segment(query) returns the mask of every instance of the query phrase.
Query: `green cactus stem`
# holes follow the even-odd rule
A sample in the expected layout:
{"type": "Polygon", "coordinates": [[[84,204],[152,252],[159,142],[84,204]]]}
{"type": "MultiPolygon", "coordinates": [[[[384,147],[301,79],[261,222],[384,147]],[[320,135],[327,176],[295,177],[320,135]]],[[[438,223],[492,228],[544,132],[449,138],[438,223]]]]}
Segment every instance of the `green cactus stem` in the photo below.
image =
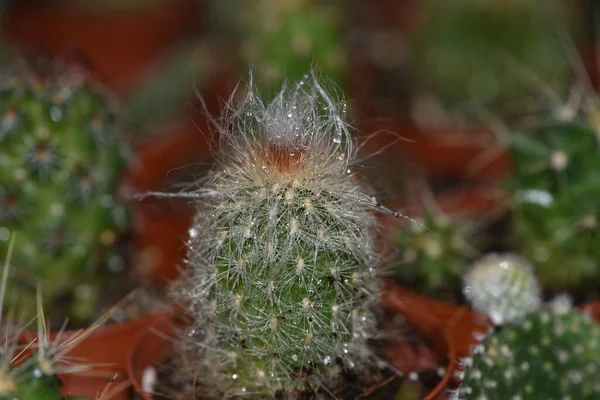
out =
{"type": "Polygon", "coordinates": [[[93,85],[81,71],[74,69],[53,70],[44,77],[23,65],[18,65],[1,76],[0,97],[0,205],[0,254],[5,253],[11,232],[19,231],[21,236],[12,259],[18,273],[14,283],[16,291],[34,293],[38,280],[43,280],[46,293],[45,301],[51,302],[65,295],[75,297],[74,306],[68,311],[72,319],[87,319],[92,312],[103,276],[123,270],[124,260],[118,249],[119,239],[127,223],[126,209],[117,201],[117,185],[125,159],[123,149],[116,132],[117,126],[116,115],[105,94],[93,85]]]}
{"type": "Polygon", "coordinates": [[[506,326],[491,333],[475,346],[471,357],[462,361],[465,369],[463,380],[455,398],[467,400],[498,399],[565,399],[592,400],[600,397],[600,385],[597,378],[600,371],[600,326],[588,316],[575,309],[559,307],[545,306],[538,312],[530,314],[519,323],[506,326]]]}
{"type": "Polygon", "coordinates": [[[379,207],[358,175],[354,163],[357,149],[344,118],[344,104],[326,92],[313,73],[312,77],[305,76],[298,84],[285,86],[272,102],[264,105],[251,80],[245,98],[239,106],[230,106],[220,128],[222,143],[215,167],[198,190],[197,214],[190,234],[186,276],[177,297],[188,305],[194,324],[180,344],[189,363],[185,367],[203,387],[225,396],[241,396],[264,399],[281,395],[293,398],[299,391],[316,389],[339,378],[341,370],[368,371],[373,368],[375,359],[367,343],[375,332],[377,317],[377,223],[373,212],[379,207]]]}
{"type": "Polygon", "coordinates": [[[600,215],[600,205],[596,200],[600,194],[600,183],[598,172],[600,168],[600,157],[597,151],[597,139],[593,126],[588,125],[581,115],[577,115],[573,120],[524,132],[512,132],[508,150],[515,168],[508,184],[513,199],[514,225],[515,248],[535,265],[543,287],[555,291],[572,290],[592,283],[600,277],[600,232],[598,222],[600,215]]]}

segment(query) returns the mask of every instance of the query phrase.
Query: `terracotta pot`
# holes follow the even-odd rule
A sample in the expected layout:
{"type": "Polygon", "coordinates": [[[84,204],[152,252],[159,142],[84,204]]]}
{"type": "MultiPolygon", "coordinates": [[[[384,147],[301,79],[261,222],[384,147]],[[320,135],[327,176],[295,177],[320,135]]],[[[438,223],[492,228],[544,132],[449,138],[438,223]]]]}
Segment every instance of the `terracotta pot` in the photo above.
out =
{"type": "Polygon", "coordinates": [[[491,325],[491,321],[485,316],[475,312],[466,306],[458,306],[454,304],[441,302],[412,292],[390,281],[386,285],[380,302],[384,308],[394,311],[404,316],[409,323],[419,329],[423,334],[432,339],[437,351],[442,354],[448,354],[449,360],[444,377],[437,387],[425,398],[426,400],[445,399],[448,390],[457,384],[453,377],[458,365],[458,360],[470,354],[470,347],[476,343],[475,332],[486,333],[491,325]]]}
{"type": "MultiPolygon", "coordinates": [[[[179,276],[178,267],[185,255],[185,242],[194,214],[187,202],[182,200],[148,197],[141,200],[132,200],[130,204],[133,216],[133,230],[132,234],[134,250],[133,273],[146,282],[153,284],[162,284],[179,276]]],[[[141,194],[151,191],[171,192],[176,189],[169,187],[168,178],[180,169],[197,163],[208,156],[209,150],[205,137],[192,122],[185,122],[163,129],[159,138],[138,150],[125,175],[124,184],[129,194],[141,194]]]]}
{"type": "MultiPolygon", "coordinates": [[[[93,368],[94,376],[70,374],[58,374],[63,385],[62,390],[63,395],[69,395],[93,398],[105,389],[110,379],[112,388],[127,380],[126,366],[128,354],[139,332],[144,331],[156,321],[162,321],[173,314],[173,308],[168,308],[125,322],[98,328],[74,347],[66,356],[83,364],[98,365],[93,368]]],[[[37,339],[37,332],[26,331],[21,336],[20,343],[26,345],[37,339]]],[[[131,387],[114,395],[110,400],[129,400],[131,396],[131,387]]],[[[66,331],[60,335],[60,340],[66,340],[78,331],[66,331]]],[[[52,333],[50,338],[54,341],[57,337],[57,333],[52,333]]]]}
{"type": "MultiPolygon", "coordinates": [[[[188,183],[197,178],[202,169],[209,167],[211,149],[209,143],[216,139],[214,127],[210,125],[203,110],[204,105],[211,116],[220,115],[222,104],[218,101],[229,96],[236,84],[237,76],[230,64],[223,61],[218,66],[218,70],[210,71],[210,78],[202,82],[202,96],[206,103],[202,105],[198,100],[192,101],[191,110],[171,118],[171,122],[165,126],[160,126],[153,132],[137,135],[145,141],[138,145],[123,177],[122,190],[125,197],[153,191],[166,192],[175,192],[180,189],[175,184],[188,183]]],[[[132,199],[130,205],[133,216],[132,238],[134,250],[134,260],[131,264],[134,269],[133,273],[148,284],[162,284],[179,277],[179,267],[185,255],[185,242],[194,214],[189,202],[177,199],[168,199],[149,196],[141,200],[132,199]]]]}
{"type": "MultiPolygon", "coordinates": [[[[486,316],[474,311],[467,306],[462,306],[442,302],[416,294],[390,281],[384,289],[381,301],[383,307],[402,314],[410,324],[416,327],[429,337],[434,338],[434,343],[439,346],[435,349],[441,352],[447,350],[449,357],[449,363],[444,377],[436,389],[425,399],[430,400],[447,398],[442,394],[447,394],[447,389],[456,388],[459,382],[452,375],[460,368],[459,360],[471,354],[471,347],[477,343],[476,335],[487,332],[492,326],[491,320],[486,316]]],[[[582,312],[588,312],[594,319],[600,323],[600,301],[582,305],[578,307],[582,312]]]]}
{"type": "Polygon", "coordinates": [[[59,6],[50,1],[12,1],[6,12],[3,23],[3,30],[7,41],[26,49],[36,50],[53,57],[68,58],[70,54],[87,60],[97,80],[116,93],[123,94],[135,86],[155,60],[201,25],[196,7],[197,0],[168,0],[149,6],[130,8],[117,8],[115,12],[73,4],[66,3],[59,6]]]}
{"type": "Polygon", "coordinates": [[[162,319],[154,321],[154,324],[147,326],[147,329],[140,331],[134,341],[135,343],[129,350],[127,354],[127,375],[131,382],[133,389],[137,395],[146,400],[153,400],[152,396],[146,393],[143,387],[143,376],[146,368],[158,365],[172,350],[170,338],[174,336],[176,328],[180,325],[181,321],[176,319],[171,316],[165,315],[162,319]]]}
{"type": "Polygon", "coordinates": [[[383,154],[402,157],[424,166],[427,174],[431,177],[454,177],[469,180],[497,181],[507,176],[510,171],[510,161],[506,149],[496,143],[492,134],[484,132],[466,132],[450,128],[433,132],[416,127],[410,120],[391,119],[383,121],[374,121],[366,120],[357,122],[357,127],[362,136],[368,137],[376,135],[365,144],[364,149],[366,154],[382,151],[383,154]]]}

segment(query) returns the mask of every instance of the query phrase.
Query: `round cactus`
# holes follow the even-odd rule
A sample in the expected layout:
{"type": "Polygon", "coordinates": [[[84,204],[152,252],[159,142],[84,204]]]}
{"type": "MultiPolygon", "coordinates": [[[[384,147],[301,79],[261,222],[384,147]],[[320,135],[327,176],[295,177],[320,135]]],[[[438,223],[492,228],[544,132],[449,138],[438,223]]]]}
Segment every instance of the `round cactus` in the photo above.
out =
{"type": "Polygon", "coordinates": [[[61,383],[56,373],[80,372],[90,367],[71,362],[65,362],[64,356],[78,341],[89,333],[84,331],[74,334],[67,341],[50,343],[46,330],[45,317],[43,312],[41,291],[38,290],[36,298],[38,309],[37,322],[38,334],[36,338],[23,349],[20,345],[23,330],[14,320],[14,312],[5,312],[4,303],[9,274],[9,270],[16,241],[16,235],[12,234],[9,241],[5,262],[1,272],[0,287],[0,330],[1,334],[0,355],[0,400],[86,400],[79,397],[68,396],[64,398],[61,394],[61,383]]]}
{"type": "Polygon", "coordinates": [[[515,167],[508,184],[513,199],[515,248],[534,263],[543,287],[555,291],[561,291],[584,287],[589,283],[591,290],[597,290],[595,283],[600,276],[600,233],[598,221],[600,217],[600,205],[596,200],[600,194],[600,182],[598,174],[600,167],[600,157],[597,151],[597,139],[593,126],[586,122],[581,115],[576,115],[573,120],[525,132],[513,132],[510,137],[509,148],[512,163],[515,167]]]}
{"type": "Polygon", "coordinates": [[[536,277],[533,268],[527,260],[515,254],[489,254],[474,263],[464,277],[464,294],[474,309],[489,316],[495,324],[500,325],[517,321],[538,309],[541,303],[541,291],[536,277]]]}
{"type": "Polygon", "coordinates": [[[398,269],[397,276],[402,284],[412,288],[416,288],[429,295],[438,297],[459,294],[455,288],[460,287],[460,281],[461,277],[468,266],[468,260],[478,253],[472,241],[473,231],[471,224],[448,214],[426,210],[420,221],[410,224],[406,229],[399,232],[396,243],[402,251],[402,257],[403,268],[398,269]]]}
{"type": "Polygon", "coordinates": [[[471,357],[462,361],[465,368],[463,380],[455,398],[463,400],[502,399],[569,399],[588,400],[600,398],[600,385],[597,378],[600,371],[600,326],[588,316],[576,310],[559,307],[545,306],[538,312],[530,314],[517,325],[508,325],[487,335],[482,342],[474,347],[471,357]]]}
{"type": "Polygon", "coordinates": [[[76,299],[74,308],[70,310],[72,318],[85,317],[93,310],[101,273],[123,269],[123,260],[117,249],[118,239],[126,224],[126,209],[116,201],[116,193],[120,172],[124,164],[124,155],[116,131],[116,116],[105,95],[90,82],[80,71],[73,69],[52,72],[44,77],[23,66],[3,74],[0,89],[0,204],[0,254],[6,251],[7,240],[11,232],[19,231],[20,235],[12,262],[17,266],[17,278],[14,283],[21,291],[28,287],[34,290],[38,280],[44,280],[47,301],[53,301],[57,296],[74,295],[76,299]]]}
{"type": "Polygon", "coordinates": [[[305,389],[315,389],[337,378],[343,369],[358,371],[373,366],[373,356],[367,345],[374,332],[377,319],[376,234],[377,223],[372,211],[378,206],[353,168],[356,152],[354,141],[343,118],[344,104],[335,102],[314,76],[307,76],[294,87],[285,87],[271,103],[264,105],[251,81],[244,102],[230,110],[220,127],[222,148],[215,168],[206,179],[198,193],[197,215],[190,233],[186,277],[178,297],[187,304],[193,321],[192,328],[182,340],[186,358],[194,363],[185,367],[203,385],[226,397],[240,395],[264,399],[280,394],[291,395],[305,389]]]}

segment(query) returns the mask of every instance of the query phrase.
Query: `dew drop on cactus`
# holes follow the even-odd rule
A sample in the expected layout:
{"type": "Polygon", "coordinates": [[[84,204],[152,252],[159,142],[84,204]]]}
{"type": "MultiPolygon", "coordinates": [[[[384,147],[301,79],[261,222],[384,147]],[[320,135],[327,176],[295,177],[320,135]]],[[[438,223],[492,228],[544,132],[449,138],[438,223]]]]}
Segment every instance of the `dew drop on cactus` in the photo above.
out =
{"type": "Polygon", "coordinates": [[[515,254],[506,253],[502,254],[489,254],[474,263],[464,277],[464,285],[463,292],[474,309],[489,316],[495,324],[500,325],[516,321],[522,318],[529,313],[534,311],[540,306],[541,300],[540,288],[532,266],[527,260],[515,254]]]}
{"type": "Polygon", "coordinates": [[[198,193],[197,212],[188,242],[187,275],[178,293],[180,300],[187,304],[194,323],[181,345],[192,365],[185,366],[203,386],[226,396],[243,395],[263,399],[279,394],[290,396],[297,391],[316,388],[337,378],[343,368],[359,371],[375,364],[366,342],[373,336],[376,321],[377,279],[374,269],[376,265],[377,225],[373,212],[378,206],[353,168],[357,149],[343,115],[344,106],[325,91],[313,73],[294,86],[285,86],[271,103],[264,104],[250,79],[245,99],[236,107],[229,101],[225,116],[219,125],[220,146],[215,167],[202,183],[198,193]]]}

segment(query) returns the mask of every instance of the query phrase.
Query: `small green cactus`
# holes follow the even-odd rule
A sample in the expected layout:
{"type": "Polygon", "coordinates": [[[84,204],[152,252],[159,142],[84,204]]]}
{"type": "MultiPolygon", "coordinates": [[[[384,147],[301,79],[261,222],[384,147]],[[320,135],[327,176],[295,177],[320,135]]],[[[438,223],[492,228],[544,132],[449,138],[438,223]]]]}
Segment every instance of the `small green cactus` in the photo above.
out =
{"type": "Polygon", "coordinates": [[[539,308],[541,301],[539,284],[532,267],[528,261],[522,257],[515,254],[488,254],[474,263],[464,277],[464,294],[474,309],[489,316],[495,324],[500,325],[516,321],[539,308]]]}
{"type": "Polygon", "coordinates": [[[251,80],[245,99],[239,106],[231,107],[221,126],[222,146],[216,166],[203,183],[198,194],[197,215],[190,231],[187,271],[177,298],[188,304],[193,321],[191,329],[180,341],[188,363],[184,368],[204,388],[227,397],[236,396],[264,399],[281,395],[290,399],[303,390],[316,389],[339,378],[342,370],[369,371],[375,359],[367,344],[374,334],[377,320],[377,224],[373,211],[379,208],[353,166],[357,150],[343,117],[344,104],[336,101],[326,92],[313,74],[294,86],[287,85],[271,103],[264,105],[251,80]]]}
{"type": "Polygon", "coordinates": [[[572,308],[569,297],[559,297],[549,304],[541,305],[540,291],[531,267],[522,259],[512,254],[489,256],[476,264],[465,279],[465,286],[475,307],[489,316],[498,324],[473,347],[471,356],[461,361],[464,369],[461,385],[452,397],[461,400],[502,399],[594,399],[600,397],[600,386],[596,378],[600,372],[600,326],[588,315],[572,308]]]}
{"type": "Polygon", "coordinates": [[[402,253],[401,267],[397,269],[397,278],[402,284],[412,288],[417,288],[422,292],[435,297],[448,297],[452,299],[459,294],[460,280],[468,266],[469,260],[479,251],[473,246],[472,225],[446,213],[426,210],[418,221],[411,223],[398,234],[396,243],[402,253]]]}
{"type": "Polygon", "coordinates": [[[216,6],[231,18],[231,10],[238,10],[234,14],[237,18],[230,22],[237,27],[238,32],[234,32],[241,47],[240,51],[245,61],[253,64],[257,71],[257,86],[273,92],[287,79],[299,81],[313,63],[316,63],[323,74],[340,86],[344,84],[344,57],[342,17],[341,9],[325,2],[312,0],[293,0],[289,1],[269,0],[262,0],[251,2],[236,0],[216,0],[216,6]]]}
{"type": "Polygon", "coordinates": [[[600,205],[596,200],[600,195],[600,157],[597,152],[598,144],[594,129],[581,115],[576,115],[574,119],[526,132],[512,132],[508,146],[514,169],[509,182],[509,190],[512,194],[515,248],[535,265],[543,287],[555,291],[570,290],[585,287],[587,281],[591,284],[600,277],[600,233],[598,221],[600,217],[600,205]]]}
{"type": "Polygon", "coordinates": [[[80,397],[68,396],[64,398],[61,394],[61,383],[56,373],[68,374],[89,370],[89,366],[77,363],[72,360],[67,360],[65,354],[81,340],[91,333],[92,329],[79,332],[67,340],[51,342],[48,337],[42,305],[41,291],[38,290],[36,298],[39,312],[37,316],[37,336],[34,342],[27,344],[23,350],[20,345],[20,337],[23,332],[14,321],[14,313],[6,313],[4,309],[4,303],[11,259],[15,245],[16,234],[12,234],[9,242],[0,285],[0,331],[2,335],[2,341],[0,345],[0,400],[86,400],[80,397]]]}
{"type": "Polygon", "coordinates": [[[22,65],[18,65],[1,76],[0,93],[0,248],[0,254],[5,253],[11,232],[20,231],[20,237],[13,260],[18,274],[14,283],[18,291],[35,290],[38,280],[43,280],[48,302],[66,294],[76,299],[70,313],[71,319],[86,319],[93,310],[102,276],[122,270],[124,261],[116,246],[127,222],[127,214],[124,206],[118,203],[116,196],[118,182],[125,159],[123,150],[116,132],[116,116],[105,95],[77,69],[66,69],[43,76],[22,65]]]}
{"type": "Polygon", "coordinates": [[[588,316],[577,310],[560,307],[544,306],[540,311],[528,315],[516,325],[511,324],[487,335],[479,344],[474,347],[472,356],[462,361],[465,368],[463,380],[456,396],[460,400],[505,399],[567,399],[590,400],[600,398],[600,385],[597,378],[600,371],[600,326],[588,316]]]}

